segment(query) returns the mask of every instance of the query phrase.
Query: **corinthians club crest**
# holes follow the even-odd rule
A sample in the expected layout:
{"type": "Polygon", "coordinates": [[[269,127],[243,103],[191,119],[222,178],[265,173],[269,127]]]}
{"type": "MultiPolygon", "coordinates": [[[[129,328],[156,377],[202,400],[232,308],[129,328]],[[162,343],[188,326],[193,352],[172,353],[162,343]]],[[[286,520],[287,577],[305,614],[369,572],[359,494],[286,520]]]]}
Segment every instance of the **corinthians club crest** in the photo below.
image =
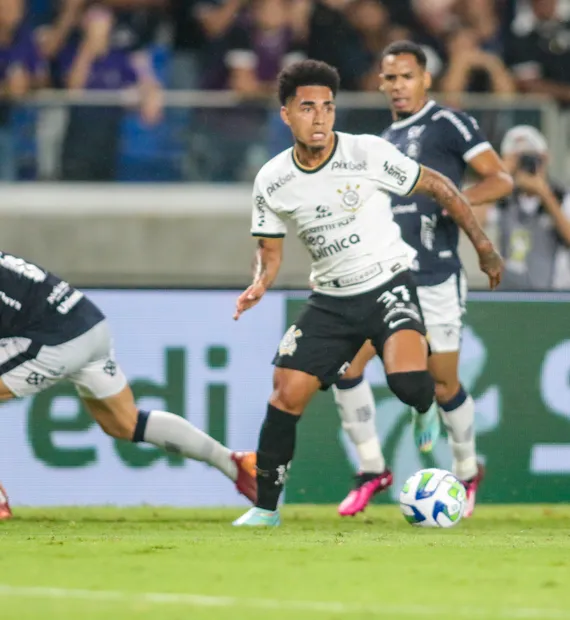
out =
{"type": "Polygon", "coordinates": [[[353,190],[350,184],[347,184],[344,190],[339,188],[336,192],[342,195],[342,201],[341,208],[346,211],[352,212],[356,212],[361,205],[362,201],[359,193],[360,185],[356,185],[353,190]]]}
{"type": "Polygon", "coordinates": [[[302,336],[302,330],[298,329],[295,325],[291,325],[284,335],[279,345],[279,349],[278,350],[279,356],[283,356],[287,355],[292,356],[295,352],[297,348],[297,339],[302,336]]]}

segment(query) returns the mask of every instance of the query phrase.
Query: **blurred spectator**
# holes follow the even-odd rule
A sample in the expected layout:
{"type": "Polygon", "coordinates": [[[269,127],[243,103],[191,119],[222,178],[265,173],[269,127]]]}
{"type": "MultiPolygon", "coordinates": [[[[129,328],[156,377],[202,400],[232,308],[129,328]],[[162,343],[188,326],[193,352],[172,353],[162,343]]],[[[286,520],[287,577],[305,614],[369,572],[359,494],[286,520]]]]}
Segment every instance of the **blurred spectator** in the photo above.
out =
{"type": "Polygon", "coordinates": [[[448,35],[456,30],[460,24],[457,12],[458,5],[456,0],[413,0],[412,5],[416,21],[414,41],[422,46],[427,57],[427,70],[431,73],[437,89],[437,82],[442,73],[447,60],[447,51],[445,45],[448,35]]]}
{"type": "Polygon", "coordinates": [[[166,0],[103,0],[102,4],[106,7],[112,9],[114,17],[111,46],[115,49],[120,49],[131,51],[147,50],[156,42],[163,17],[162,5],[166,4],[166,0]]]}
{"type": "MultiPolygon", "coordinates": [[[[98,3],[113,10],[115,17],[115,22],[113,33],[116,46],[132,50],[141,48],[151,43],[155,37],[158,28],[161,22],[162,8],[167,0],[102,0],[98,3]]],[[[52,20],[46,23],[38,29],[38,39],[43,55],[49,59],[56,57],[79,26],[86,7],[91,4],[90,0],[52,0],[52,20]]]]}
{"type": "Polygon", "coordinates": [[[51,60],[58,54],[67,42],[69,37],[78,26],[86,4],[86,0],[62,0],[56,4],[54,1],[52,8],[53,19],[51,23],[47,23],[38,28],[37,39],[43,55],[46,59],[51,60]]]}
{"type": "Polygon", "coordinates": [[[228,51],[225,57],[225,63],[228,73],[227,84],[229,88],[242,94],[274,96],[277,76],[280,70],[285,66],[306,57],[303,45],[298,42],[289,21],[287,0],[252,0],[250,18],[249,22],[236,25],[228,35],[228,51]]]}
{"type": "Polygon", "coordinates": [[[570,21],[558,17],[557,0],[530,0],[535,24],[527,34],[513,34],[508,41],[507,50],[507,57],[516,78],[518,87],[524,92],[550,95],[563,105],[570,105],[570,21]]]}
{"type": "Polygon", "coordinates": [[[309,15],[309,23],[307,43],[307,51],[308,57],[327,62],[338,69],[341,79],[341,89],[346,90],[360,90],[365,87],[370,69],[370,57],[359,34],[347,18],[352,6],[351,0],[317,0],[312,6],[309,15]]]}
{"type": "MultiPolygon", "coordinates": [[[[389,12],[391,22],[396,26],[405,28],[409,30],[413,29],[416,24],[414,13],[412,9],[412,0],[382,0],[382,4],[386,7],[389,12]]],[[[402,40],[406,39],[406,36],[399,36],[396,40],[402,40]]]]}
{"type": "Polygon", "coordinates": [[[170,9],[170,15],[173,22],[174,33],[170,83],[171,87],[177,89],[197,89],[203,85],[203,75],[208,65],[208,57],[212,42],[223,39],[231,29],[240,15],[245,0],[171,0],[170,9]]]}
{"type": "Polygon", "coordinates": [[[393,40],[389,13],[385,6],[378,0],[354,0],[347,10],[347,17],[361,39],[365,51],[367,55],[368,72],[361,79],[360,86],[362,90],[378,91],[378,84],[379,62],[383,49],[393,40]]]}
{"type": "Polygon", "coordinates": [[[465,26],[472,30],[474,36],[483,50],[488,52],[501,53],[503,48],[502,34],[502,26],[499,11],[500,2],[496,0],[464,0],[459,7],[459,11],[462,21],[465,26]]]}
{"type": "MultiPolygon", "coordinates": [[[[119,90],[137,87],[139,93],[141,116],[146,123],[153,124],[160,120],[162,112],[162,94],[158,83],[154,77],[149,60],[143,51],[131,53],[123,47],[112,47],[113,16],[109,10],[97,5],[86,11],[82,23],[82,35],[79,41],[68,44],[58,59],[59,71],[66,86],[72,90],[119,90]]],[[[64,140],[62,159],[62,177],[67,180],[84,181],[91,180],[96,181],[113,180],[116,168],[123,108],[119,106],[86,106],[71,107],[64,140]]]]}
{"type": "Polygon", "coordinates": [[[562,187],[547,178],[548,147],[545,137],[532,126],[520,125],[508,131],[501,144],[501,152],[508,170],[513,174],[515,189],[511,195],[499,204],[499,228],[501,251],[505,259],[505,269],[501,289],[529,290],[570,288],[570,195],[562,187]]]}
{"type": "Polygon", "coordinates": [[[35,44],[31,30],[24,21],[24,0],[0,0],[0,160],[0,180],[5,181],[15,180],[17,174],[14,147],[14,138],[11,127],[11,103],[24,97],[33,87],[41,84],[45,78],[45,68],[35,44]]]}
{"type": "MultiPolygon", "coordinates": [[[[274,98],[277,74],[286,65],[305,57],[303,45],[297,41],[297,33],[290,20],[288,0],[252,0],[248,11],[230,31],[225,40],[226,51],[222,60],[217,68],[212,66],[204,81],[211,88],[229,89],[242,96],[243,104],[229,110],[203,109],[198,112],[197,127],[193,137],[194,143],[203,141],[202,165],[207,167],[205,177],[220,181],[235,181],[244,180],[249,176],[248,157],[256,156],[251,144],[263,140],[266,121],[270,114],[264,104],[268,97],[274,98]],[[254,102],[259,97],[263,100],[260,106],[254,102]]],[[[257,160],[251,167],[259,165],[257,160]]]]}
{"type": "Polygon", "coordinates": [[[452,103],[456,103],[457,95],[467,92],[489,92],[495,94],[513,94],[516,90],[515,82],[499,56],[493,53],[486,51],[481,47],[475,30],[464,28],[449,36],[447,52],[450,60],[446,71],[440,81],[440,90],[450,99],[452,103]]]}

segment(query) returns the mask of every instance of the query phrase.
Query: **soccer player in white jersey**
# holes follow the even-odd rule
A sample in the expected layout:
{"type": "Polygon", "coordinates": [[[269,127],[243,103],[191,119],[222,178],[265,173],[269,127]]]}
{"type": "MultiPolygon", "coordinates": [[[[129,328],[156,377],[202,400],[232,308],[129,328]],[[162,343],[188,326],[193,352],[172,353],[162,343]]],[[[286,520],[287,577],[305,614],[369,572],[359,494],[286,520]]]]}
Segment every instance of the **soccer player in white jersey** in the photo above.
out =
{"type": "MultiPolygon", "coordinates": [[[[0,401],[37,394],[64,380],[73,383],[88,412],[109,436],[128,441],[149,443],[187,458],[204,462],[216,468],[234,482],[238,491],[254,502],[256,497],[255,453],[233,452],[177,414],[158,410],[146,411],[138,409],[126,378],[115,358],[109,325],[103,313],[90,299],[54,274],[21,258],[0,251],[0,401]]],[[[10,518],[12,514],[4,488],[0,484],[0,520],[10,518]]]]}
{"type": "MultiPolygon", "coordinates": [[[[453,459],[452,471],[466,486],[468,501],[465,516],[471,516],[483,472],[476,459],[474,424],[475,403],[461,385],[458,372],[462,319],[465,307],[466,283],[458,251],[459,227],[431,196],[421,195],[408,198],[396,195],[392,198],[392,210],[405,241],[417,251],[414,272],[421,307],[428,332],[431,352],[428,366],[435,383],[435,403],[426,415],[413,414],[415,440],[421,452],[430,452],[439,435],[439,414],[446,426],[453,459]]],[[[381,69],[381,89],[388,97],[394,122],[382,135],[385,139],[422,165],[431,167],[460,185],[468,166],[477,176],[479,180],[464,192],[472,205],[495,201],[509,194],[512,189],[512,181],[500,158],[480,131],[475,120],[468,115],[439,105],[429,99],[430,74],[426,71],[426,57],[420,46],[408,41],[399,41],[388,46],[383,53],[381,69]]],[[[356,477],[356,485],[339,507],[340,515],[353,515],[364,509],[374,494],[388,488],[392,482],[392,475],[385,462],[377,434],[374,416],[376,407],[370,386],[363,378],[364,367],[376,352],[368,342],[334,389],[343,427],[355,446],[360,459],[360,470],[356,477]]]]}
{"type": "Polygon", "coordinates": [[[488,275],[493,288],[500,280],[503,261],[475,219],[467,200],[447,178],[416,163],[380,137],[334,132],[335,98],[339,85],[338,71],[325,63],[306,59],[283,70],[278,78],[282,120],[290,127],[296,144],[275,157],[260,170],[254,183],[252,234],[259,239],[253,284],[238,297],[234,319],[258,303],[277,276],[282,257],[283,239],[288,218],[296,224],[297,233],[312,257],[311,282],[314,290],[297,321],[285,333],[275,358],[274,386],[260,434],[257,453],[258,498],[256,506],[233,523],[238,526],[278,525],[280,521],[277,504],[294,453],[297,421],[314,394],[336,382],[367,339],[371,340],[383,361],[389,387],[399,399],[423,413],[429,410],[434,396],[434,383],[427,369],[428,347],[415,284],[409,270],[416,252],[401,239],[400,229],[393,220],[388,192],[404,195],[418,191],[434,196],[466,232],[479,255],[481,267],[488,275]]]}

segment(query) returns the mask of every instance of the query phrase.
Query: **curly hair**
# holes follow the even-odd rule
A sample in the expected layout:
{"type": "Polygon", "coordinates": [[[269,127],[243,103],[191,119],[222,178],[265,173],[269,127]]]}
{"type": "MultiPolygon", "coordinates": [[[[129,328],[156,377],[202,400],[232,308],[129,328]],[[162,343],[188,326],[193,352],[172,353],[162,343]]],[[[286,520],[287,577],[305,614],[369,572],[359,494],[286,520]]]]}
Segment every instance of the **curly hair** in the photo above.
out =
{"type": "Polygon", "coordinates": [[[278,91],[279,99],[282,105],[286,105],[289,99],[296,96],[297,87],[306,86],[324,86],[329,88],[335,97],[340,87],[340,77],[337,69],[324,62],[310,59],[306,59],[292,64],[282,70],[278,77],[278,91]]]}

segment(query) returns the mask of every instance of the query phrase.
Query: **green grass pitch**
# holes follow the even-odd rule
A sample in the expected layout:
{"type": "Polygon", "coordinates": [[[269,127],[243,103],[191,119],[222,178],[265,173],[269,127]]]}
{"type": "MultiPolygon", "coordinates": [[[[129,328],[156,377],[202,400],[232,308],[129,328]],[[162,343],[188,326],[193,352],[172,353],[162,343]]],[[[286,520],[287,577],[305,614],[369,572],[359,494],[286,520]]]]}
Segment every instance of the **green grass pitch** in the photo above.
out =
{"type": "Polygon", "coordinates": [[[283,527],[272,530],[233,529],[229,523],[241,513],[240,509],[182,510],[159,508],[116,509],[112,508],[18,509],[16,519],[0,523],[0,619],[5,620],[226,620],[327,620],[335,618],[405,620],[428,618],[493,619],[549,619],[570,618],[570,508],[565,506],[478,507],[474,518],[448,530],[427,530],[414,528],[405,523],[396,506],[370,508],[363,517],[341,520],[333,506],[286,506],[283,511],[283,527]]]}

